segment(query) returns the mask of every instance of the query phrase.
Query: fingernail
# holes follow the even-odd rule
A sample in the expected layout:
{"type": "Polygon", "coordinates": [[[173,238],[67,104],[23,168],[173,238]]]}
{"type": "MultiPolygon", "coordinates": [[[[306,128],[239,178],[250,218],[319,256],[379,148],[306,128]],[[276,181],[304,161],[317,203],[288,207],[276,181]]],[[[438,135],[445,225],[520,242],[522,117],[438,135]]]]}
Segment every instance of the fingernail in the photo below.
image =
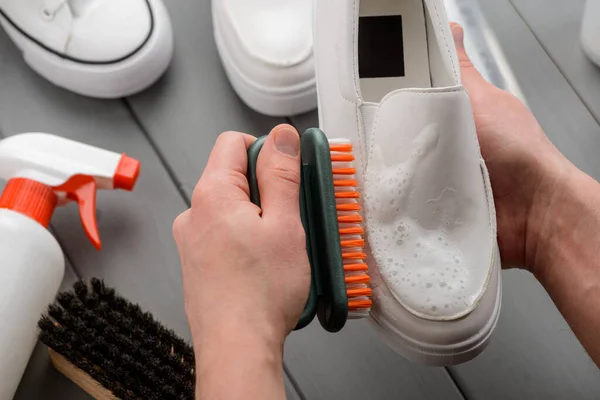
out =
{"type": "Polygon", "coordinates": [[[456,46],[461,49],[464,48],[464,31],[460,24],[453,23],[451,26],[452,33],[456,46]]]}
{"type": "Polygon", "coordinates": [[[292,127],[288,126],[283,126],[275,131],[275,145],[277,150],[287,155],[295,157],[298,155],[300,144],[299,135],[292,127]]]}

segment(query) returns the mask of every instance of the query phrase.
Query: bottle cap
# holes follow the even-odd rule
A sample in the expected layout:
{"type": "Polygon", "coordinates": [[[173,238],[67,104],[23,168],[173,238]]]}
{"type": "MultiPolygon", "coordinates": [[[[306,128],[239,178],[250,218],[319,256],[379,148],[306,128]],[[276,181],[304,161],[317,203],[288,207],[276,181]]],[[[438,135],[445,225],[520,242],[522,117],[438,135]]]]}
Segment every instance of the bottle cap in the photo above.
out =
{"type": "Polygon", "coordinates": [[[51,218],[54,210],[57,204],[57,197],[52,188],[36,181],[24,178],[13,178],[8,181],[5,189],[0,198],[0,208],[7,209],[23,214],[33,219],[44,227],[48,227],[51,218]]]}

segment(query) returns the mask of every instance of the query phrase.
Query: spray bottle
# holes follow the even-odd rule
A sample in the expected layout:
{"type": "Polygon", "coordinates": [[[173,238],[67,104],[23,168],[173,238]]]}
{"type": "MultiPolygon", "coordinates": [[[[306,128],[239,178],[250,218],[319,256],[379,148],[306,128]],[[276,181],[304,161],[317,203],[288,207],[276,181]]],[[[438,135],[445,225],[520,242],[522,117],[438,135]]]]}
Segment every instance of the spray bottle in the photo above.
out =
{"type": "Polygon", "coordinates": [[[80,218],[88,238],[97,249],[101,248],[95,213],[96,189],[117,189],[132,190],[138,177],[140,162],[126,155],[115,153],[52,135],[41,133],[27,133],[10,137],[0,141],[0,179],[8,182],[0,198],[0,319],[2,326],[0,333],[0,400],[12,399],[36,343],[38,319],[55,297],[62,282],[65,265],[63,254],[57,241],[47,229],[55,207],[74,201],[78,202],[80,218]]]}

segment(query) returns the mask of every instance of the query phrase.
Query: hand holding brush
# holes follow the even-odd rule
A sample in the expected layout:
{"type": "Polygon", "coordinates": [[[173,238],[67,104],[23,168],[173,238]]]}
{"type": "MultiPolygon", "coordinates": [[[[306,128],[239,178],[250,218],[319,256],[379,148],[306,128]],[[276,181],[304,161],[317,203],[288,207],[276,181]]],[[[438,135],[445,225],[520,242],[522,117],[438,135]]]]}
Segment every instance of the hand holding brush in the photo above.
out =
{"type": "Polygon", "coordinates": [[[181,256],[186,310],[197,355],[197,399],[226,398],[285,399],[282,367],[283,345],[285,338],[294,328],[307,300],[311,278],[304,231],[301,223],[299,205],[300,169],[300,139],[295,129],[288,125],[281,125],[273,129],[265,143],[258,161],[257,174],[262,199],[260,208],[250,201],[248,181],[246,177],[248,160],[246,153],[255,139],[245,134],[229,132],[219,137],[192,198],[192,207],[176,220],[173,231],[181,256]]]}

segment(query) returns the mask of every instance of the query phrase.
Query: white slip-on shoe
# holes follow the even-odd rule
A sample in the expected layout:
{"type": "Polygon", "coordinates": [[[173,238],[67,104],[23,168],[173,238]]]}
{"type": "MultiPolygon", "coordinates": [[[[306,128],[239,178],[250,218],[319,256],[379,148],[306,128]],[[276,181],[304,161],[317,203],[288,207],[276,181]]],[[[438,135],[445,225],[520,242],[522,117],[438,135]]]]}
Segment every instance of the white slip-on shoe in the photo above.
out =
{"type": "Polygon", "coordinates": [[[358,168],[359,189],[363,194],[366,228],[370,250],[369,269],[372,280],[374,305],[369,317],[385,341],[406,358],[430,365],[452,365],[470,360],[484,349],[498,320],[501,300],[501,268],[496,233],[495,209],[487,170],[481,157],[469,97],[460,82],[460,69],[443,1],[437,0],[316,0],[315,41],[315,58],[321,129],[331,138],[349,138],[355,146],[358,168]]]}
{"type": "Polygon", "coordinates": [[[23,54],[24,59],[29,66],[42,76],[58,86],[82,95],[101,98],[117,98],[131,95],[148,87],[160,77],[169,65],[173,51],[173,34],[167,10],[161,0],[0,0],[0,23],[23,54]]]}
{"type": "Polygon", "coordinates": [[[212,8],[215,42],[225,70],[234,89],[242,100],[255,111],[272,116],[289,116],[315,109],[317,104],[314,68],[312,30],[313,5],[311,0],[212,0],[212,8]]]}

